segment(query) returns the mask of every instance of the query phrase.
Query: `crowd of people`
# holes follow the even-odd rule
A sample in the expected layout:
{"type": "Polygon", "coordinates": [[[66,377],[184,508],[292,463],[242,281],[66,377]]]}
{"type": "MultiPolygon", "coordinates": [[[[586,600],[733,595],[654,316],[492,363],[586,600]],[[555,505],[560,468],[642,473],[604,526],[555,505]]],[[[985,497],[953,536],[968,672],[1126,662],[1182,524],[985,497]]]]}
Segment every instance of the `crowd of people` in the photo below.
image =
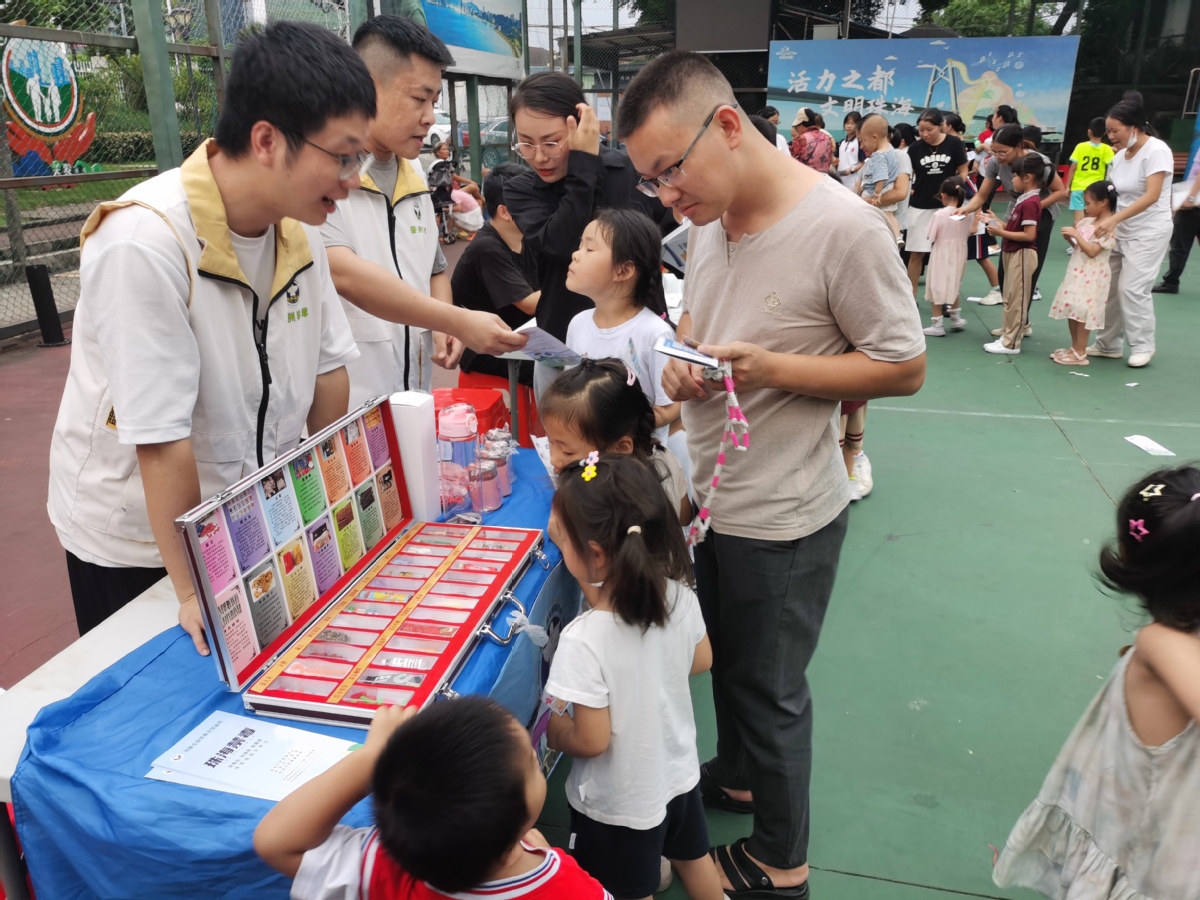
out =
{"type": "MultiPolygon", "coordinates": [[[[995,354],[1018,355],[1023,337],[1031,336],[1030,303],[1041,299],[1040,279],[1062,209],[1073,211],[1073,225],[1056,229],[1070,252],[1087,258],[1074,260],[1052,303],[1050,317],[1070,322],[1070,346],[1052,352],[1052,361],[1067,366],[1088,365],[1091,357],[1122,358],[1128,340],[1130,367],[1147,366],[1155,354],[1153,292],[1173,293],[1198,233],[1194,189],[1173,219],[1170,186],[1175,163],[1168,145],[1153,135],[1137,92],[1131,92],[1105,115],[1090,122],[1087,138],[1072,151],[1065,177],[1039,148],[1042,132],[1035,126],[1022,126],[1013,107],[999,106],[976,137],[970,137],[960,116],[936,108],[922,111],[914,128],[904,123],[891,125],[879,114],[848,113],[843,123],[844,139],[835,143],[818,112],[801,108],[792,124],[791,156],[819,172],[828,172],[895,220],[915,297],[923,276],[932,316],[924,334],[943,338],[950,315],[950,331],[962,331],[968,323],[961,315],[961,285],[966,260],[978,261],[991,288],[977,303],[1005,306],[1005,322],[982,349],[995,354]],[[1001,187],[1010,205],[1009,219],[1002,223],[989,210],[1001,187]],[[1173,262],[1160,283],[1155,284],[1169,244],[1173,262]],[[1087,191],[1098,184],[1099,205],[1087,206],[1087,191]],[[990,261],[999,242],[999,269],[990,261]],[[1023,219],[1013,213],[1024,201],[1023,219]],[[887,161],[871,165],[877,155],[887,161]]],[[[766,113],[777,122],[779,112],[768,106],[766,113]]]]}
{"type": "MultiPolygon", "coordinates": [[[[628,85],[616,124],[624,151],[603,145],[596,116],[571,78],[548,72],[527,77],[511,94],[517,163],[496,167],[478,188],[449,180],[488,213],[451,277],[438,241],[430,185],[418,160],[451,51],[422,24],[381,15],[360,26],[350,47],[319,28],[280,22],[245,38],[235,54],[216,134],[184,163],[100,207],[85,227],[72,362],[51,449],[50,515],[64,546],[81,633],[167,574],[180,600],[180,621],[203,654],[208,646],[173,520],[375,395],[429,387],[432,364],[496,372],[494,356],[524,345],[514,328],[530,317],[585,358],[571,370],[529,366],[521,378],[535,389],[557,479],[547,531],[585,598],[585,610],[563,630],[546,685],[550,746],[569,755],[570,852],[552,847],[535,828],[548,789],[526,731],[508,712],[482,697],[436,703],[422,712],[381,707],[363,748],[286,797],[259,824],[254,848],[293,883],[293,898],[651,897],[674,869],[692,898],[808,898],[813,710],[807,675],[832,593],[851,502],[871,490],[863,440],[867,400],[914,394],[924,383],[926,339],[966,328],[958,290],[967,260],[978,260],[1004,305],[1004,323],[989,352],[1017,354],[1059,206],[1069,189],[1003,106],[981,157],[964,145],[961,119],[927,109],[914,127],[851,114],[837,143],[812,109],[796,114],[791,144],[776,138],[777,110],[751,118],[719,71],[703,55],[674,51],[649,62],[628,85]],[[682,315],[668,321],[660,265],[660,237],[685,219],[691,226],[682,315]],[[700,762],[689,676],[710,670],[718,751],[700,762]],[[750,816],[746,838],[711,848],[704,806],[750,816]],[[670,336],[719,361],[715,369],[656,353],[658,339],[670,336]],[[352,830],[337,821],[364,796],[373,796],[375,826],[352,830]],[[924,269],[932,320],[924,329],[914,296],[924,269]],[[988,210],[1000,183],[1013,203],[1004,222],[988,210]],[[749,423],[754,437],[726,448],[732,425],[749,423]],[[985,234],[1001,241],[1001,269],[993,272],[985,234]],[[693,485],[729,465],[705,492],[693,485]]],[[[1137,596],[1154,619],[1113,675],[998,859],[995,881],[1057,890],[1063,878],[1155,896],[1196,896],[1200,883],[1175,817],[1194,805],[1200,659],[1190,546],[1200,531],[1200,471],[1160,470],[1133,488],[1118,510],[1118,540],[1101,560],[1108,583],[1137,596]]],[[[1071,321],[1070,365],[1132,349],[1130,365],[1145,365],[1154,349],[1151,291],[1170,228],[1160,149],[1134,100],[1117,104],[1102,123],[1115,155],[1104,180],[1101,132],[1073,155],[1073,204],[1072,265],[1051,312],[1071,321]]]]}

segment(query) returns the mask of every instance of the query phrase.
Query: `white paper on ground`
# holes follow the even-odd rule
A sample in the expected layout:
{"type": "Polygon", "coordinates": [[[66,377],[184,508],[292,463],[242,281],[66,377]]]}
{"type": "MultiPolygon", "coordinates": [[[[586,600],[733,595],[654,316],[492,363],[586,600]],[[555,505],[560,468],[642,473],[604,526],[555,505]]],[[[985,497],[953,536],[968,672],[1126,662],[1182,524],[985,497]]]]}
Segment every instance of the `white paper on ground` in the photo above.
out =
{"type": "Polygon", "coordinates": [[[1173,456],[1177,455],[1150,438],[1143,435],[1131,435],[1126,437],[1125,440],[1133,444],[1151,455],[1162,456],[1173,456]]]}

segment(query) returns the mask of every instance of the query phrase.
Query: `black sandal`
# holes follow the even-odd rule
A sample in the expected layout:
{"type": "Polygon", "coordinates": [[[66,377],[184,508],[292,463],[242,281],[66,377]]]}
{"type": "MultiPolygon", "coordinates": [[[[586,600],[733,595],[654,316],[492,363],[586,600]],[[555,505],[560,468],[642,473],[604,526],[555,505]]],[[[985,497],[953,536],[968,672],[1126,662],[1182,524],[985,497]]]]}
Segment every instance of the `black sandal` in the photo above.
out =
{"type": "Polygon", "coordinates": [[[745,852],[746,838],[732,844],[711,849],[710,854],[723,871],[732,888],[724,893],[729,897],[750,900],[773,900],[778,897],[790,900],[807,900],[810,896],[808,881],[796,887],[777,888],[766,874],[745,852]]]}
{"type": "Polygon", "coordinates": [[[725,790],[719,786],[709,773],[709,762],[700,765],[700,780],[699,784],[703,801],[706,805],[737,814],[753,814],[755,809],[753,802],[734,799],[725,790]]]}

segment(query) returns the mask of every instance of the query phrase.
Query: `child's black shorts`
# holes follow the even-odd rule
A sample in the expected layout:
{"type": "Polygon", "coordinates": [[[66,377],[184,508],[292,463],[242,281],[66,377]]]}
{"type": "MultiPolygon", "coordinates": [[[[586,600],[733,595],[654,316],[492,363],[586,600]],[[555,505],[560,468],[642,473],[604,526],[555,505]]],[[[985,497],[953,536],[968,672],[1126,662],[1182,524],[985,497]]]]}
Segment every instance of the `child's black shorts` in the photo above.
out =
{"type": "Polygon", "coordinates": [[[690,791],[669,801],[663,822],[653,829],[639,830],[596,822],[572,808],[570,847],[580,866],[595,878],[618,900],[633,900],[653,895],[660,887],[660,858],[687,861],[703,858],[710,850],[706,819],[698,785],[690,791]]]}

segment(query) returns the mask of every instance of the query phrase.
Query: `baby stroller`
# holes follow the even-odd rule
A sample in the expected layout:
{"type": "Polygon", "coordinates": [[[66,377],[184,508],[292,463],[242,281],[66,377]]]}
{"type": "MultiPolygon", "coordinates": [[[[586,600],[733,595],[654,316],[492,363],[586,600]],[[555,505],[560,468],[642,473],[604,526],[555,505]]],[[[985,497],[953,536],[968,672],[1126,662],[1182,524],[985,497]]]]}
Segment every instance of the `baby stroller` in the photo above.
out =
{"type": "Polygon", "coordinates": [[[428,184],[437,215],[439,240],[445,244],[453,244],[457,239],[456,229],[453,222],[453,201],[452,197],[453,181],[453,168],[450,160],[439,160],[430,166],[428,174],[428,184]]]}

